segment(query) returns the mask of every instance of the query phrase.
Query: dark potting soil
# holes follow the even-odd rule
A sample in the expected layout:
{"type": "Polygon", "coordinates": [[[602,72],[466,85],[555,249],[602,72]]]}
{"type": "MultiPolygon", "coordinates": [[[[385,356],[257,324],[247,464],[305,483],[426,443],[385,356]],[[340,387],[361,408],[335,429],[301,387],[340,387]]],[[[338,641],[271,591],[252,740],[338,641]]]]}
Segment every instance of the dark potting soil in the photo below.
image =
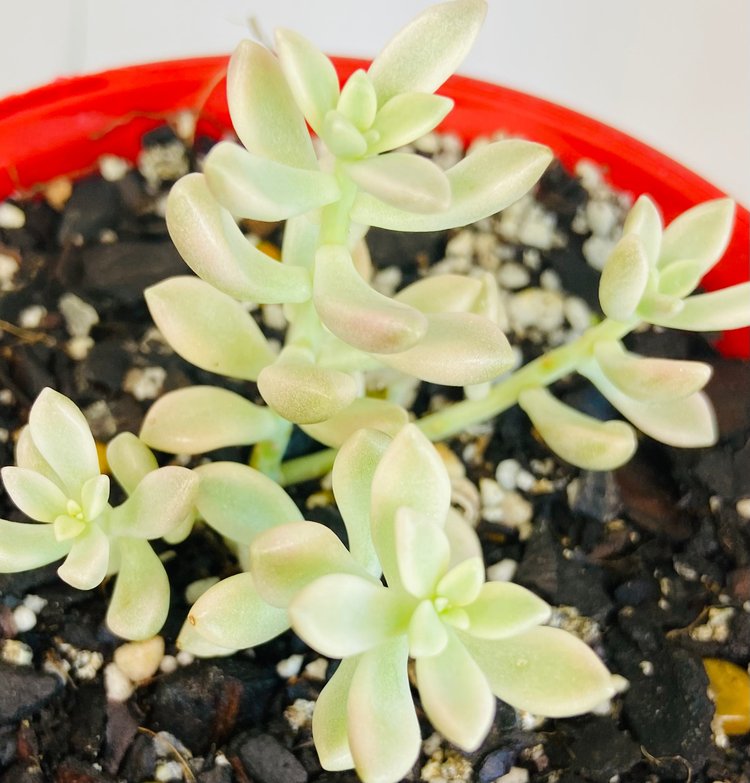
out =
{"type": "MultiPolygon", "coordinates": [[[[736,502],[750,496],[750,364],[720,358],[701,337],[648,330],[630,336],[628,346],[644,354],[702,359],[716,368],[708,391],[717,409],[721,439],[714,449],[674,450],[643,437],[635,460],[611,474],[575,470],[549,455],[518,408],[446,444],[456,457],[455,503],[476,521],[490,571],[512,577],[557,607],[554,621],[589,641],[613,671],[628,679],[630,688],[599,713],[566,720],[539,720],[499,703],[495,723],[482,748],[467,756],[441,742],[421,716],[426,748],[410,778],[437,781],[524,781],[541,782],[750,781],[747,738],[712,733],[714,711],[701,658],[720,657],[746,668],[750,660],[750,529],[736,502]]],[[[103,624],[111,584],[83,593],[59,581],[54,566],[0,578],[0,783],[184,780],[202,783],[349,783],[355,773],[322,772],[311,741],[310,709],[336,663],[323,661],[290,633],[248,653],[202,661],[177,653],[173,643],[189,607],[185,590],[199,579],[229,576],[237,564],[211,530],[199,529],[184,544],[160,547],[172,586],[172,607],[163,633],[167,650],[158,672],[125,698],[105,682],[105,670],[121,642],[103,624]]],[[[68,395],[86,412],[96,438],[104,444],[118,431],[136,431],[153,397],[195,383],[223,384],[259,401],[254,384],[228,381],[192,367],[175,355],[154,330],[141,295],[143,288],[168,276],[190,273],[171,245],[161,214],[169,181],[193,160],[192,150],[173,156],[176,140],[165,128],[146,139],[147,159],[112,182],[95,175],[75,183],[69,199],[58,195],[21,204],[25,226],[0,229],[0,254],[10,272],[0,282],[0,462],[12,465],[14,439],[40,389],[50,385],[68,395]]],[[[597,272],[590,264],[615,234],[624,210],[622,197],[607,190],[588,166],[577,177],[554,165],[525,207],[462,232],[403,235],[373,229],[368,236],[378,284],[385,289],[405,285],[436,263],[450,271],[477,264],[497,275],[510,313],[509,331],[526,361],[574,332],[597,306],[597,272]]],[[[308,519],[322,521],[343,536],[341,518],[318,481],[289,489],[308,519]]],[[[606,402],[579,378],[558,383],[555,393],[584,410],[612,414],[606,402]]],[[[424,384],[416,390],[416,410],[434,409],[456,393],[424,384]]],[[[254,311],[269,333],[278,336],[283,325],[278,307],[254,311]]],[[[283,227],[254,225],[264,241],[278,246],[283,227]]],[[[248,449],[227,449],[209,456],[246,461],[248,449]]],[[[0,517],[22,519],[2,492],[0,517]]],[[[297,432],[289,452],[304,453],[312,443],[297,432]]]]}

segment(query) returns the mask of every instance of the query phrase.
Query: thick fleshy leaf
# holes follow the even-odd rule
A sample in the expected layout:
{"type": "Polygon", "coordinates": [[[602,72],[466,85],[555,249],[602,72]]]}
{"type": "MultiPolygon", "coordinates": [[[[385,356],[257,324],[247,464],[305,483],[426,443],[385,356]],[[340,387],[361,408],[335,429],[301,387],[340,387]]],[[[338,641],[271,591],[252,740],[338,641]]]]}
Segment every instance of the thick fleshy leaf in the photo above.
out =
{"type": "Polygon", "coordinates": [[[652,200],[647,195],[642,195],[637,200],[626,217],[623,227],[623,236],[633,232],[639,237],[650,265],[654,267],[659,256],[662,238],[662,230],[663,226],[660,212],[652,200]]]}
{"type": "Polygon", "coordinates": [[[295,168],[251,153],[238,145],[228,142],[221,142],[212,148],[204,162],[204,174],[210,190],[220,203],[235,216],[270,222],[282,220],[317,208],[334,201],[341,195],[335,176],[316,170],[295,168]]]}
{"type": "Polygon", "coordinates": [[[255,538],[250,547],[251,570],[254,575],[257,589],[263,599],[274,606],[284,608],[306,585],[327,574],[350,574],[359,576],[376,584],[375,578],[370,576],[354,559],[338,537],[328,528],[318,523],[302,521],[289,523],[269,529],[255,538]]]}
{"type": "Polygon", "coordinates": [[[321,130],[320,135],[330,153],[338,158],[348,159],[362,157],[367,152],[367,142],[364,136],[354,124],[342,113],[336,110],[331,110],[325,116],[321,130]]]}
{"type": "Polygon", "coordinates": [[[349,748],[347,724],[347,702],[351,683],[359,658],[355,656],[343,660],[321,692],[315,704],[312,721],[312,731],[315,746],[322,768],[329,771],[340,771],[354,768],[354,762],[349,748]]]}
{"type": "Polygon", "coordinates": [[[448,632],[445,625],[438,614],[433,601],[426,599],[421,602],[414,611],[409,624],[408,635],[410,656],[416,659],[423,657],[437,655],[443,651],[448,642],[448,632]]]}
{"type": "Polygon", "coordinates": [[[375,118],[377,110],[377,96],[373,85],[366,72],[362,69],[357,69],[347,80],[342,89],[336,108],[345,116],[361,131],[365,131],[370,128],[375,118]]]}
{"type": "MultiPolygon", "coordinates": [[[[285,225],[282,243],[282,257],[284,261],[283,266],[294,267],[298,266],[308,270],[312,270],[320,232],[320,226],[307,215],[300,215],[288,220],[285,225]]],[[[288,302],[296,301],[288,298],[288,302]]]]}
{"type": "Polygon", "coordinates": [[[438,581],[447,571],[450,555],[448,540],[442,529],[442,519],[437,522],[411,507],[405,506],[397,509],[395,516],[395,548],[401,586],[413,596],[420,599],[434,596],[438,581]]]}
{"type": "Polygon", "coordinates": [[[700,362],[644,357],[628,352],[619,341],[599,341],[594,347],[594,355],[603,373],[624,394],[637,400],[654,401],[671,400],[687,396],[703,388],[711,377],[712,369],[710,365],[700,362]]]}
{"type": "Polygon", "coordinates": [[[254,247],[243,234],[228,210],[221,206],[209,189],[205,175],[194,173],[181,178],[172,188],[167,201],[166,220],[170,235],[181,256],[196,274],[219,291],[237,299],[266,303],[305,302],[311,296],[311,280],[306,270],[294,268],[289,263],[280,263],[254,247]]]}
{"type": "Polygon", "coordinates": [[[169,533],[181,523],[191,511],[197,496],[199,480],[193,471],[183,467],[167,466],[147,474],[124,503],[112,510],[110,518],[110,535],[144,539],[154,539],[169,533]]]}
{"type": "Polygon", "coordinates": [[[435,729],[448,740],[468,752],[475,750],[485,738],[493,721],[495,710],[495,699],[485,676],[475,661],[453,634],[449,632],[449,640],[444,650],[435,656],[416,659],[416,677],[421,702],[427,716],[435,729]]]}
{"type": "Polygon", "coordinates": [[[740,328],[750,325],[750,282],[746,282],[714,292],[692,296],[684,300],[684,305],[678,313],[650,319],[651,323],[692,331],[717,331],[740,328]]]}
{"type": "Polygon", "coordinates": [[[715,444],[718,434],[716,419],[711,403],[704,393],[696,392],[683,398],[652,402],[635,400],[623,393],[608,380],[598,365],[592,363],[578,370],[591,380],[616,409],[640,430],[654,439],[671,446],[687,448],[705,447],[715,444]]]}
{"type": "Polygon", "coordinates": [[[495,695],[515,708],[548,717],[566,717],[587,712],[615,694],[612,677],[602,662],[588,646],[571,634],[560,629],[545,627],[539,627],[500,641],[480,639],[459,632],[459,638],[486,676],[495,695]]]}
{"type": "Polygon", "coordinates": [[[399,94],[387,101],[379,110],[372,127],[378,133],[378,140],[370,144],[369,151],[373,153],[381,153],[407,144],[421,137],[436,127],[447,115],[453,107],[454,101],[444,96],[416,92],[399,94]]]}
{"type": "Polygon", "coordinates": [[[483,558],[481,544],[475,530],[452,506],[448,511],[445,523],[445,532],[449,541],[451,558],[449,568],[453,568],[463,561],[475,558],[483,558]]]}
{"type": "Polygon", "coordinates": [[[659,273],[658,288],[659,293],[667,296],[684,297],[691,293],[699,283],[702,276],[702,272],[699,262],[691,260],[673,262],[659,273]]]}
{"type": "Polygon", "coordinates": [[[731,199],[721,198],[700,204],[690,209],[671,222],[664,231],[658,265],[663,268],[675,261],[690,259],[699,262],[703,273],[712,268],[722,256],[731,237],[735,211],[735,204],[731,199]]]}
{"type": "Polygon", "coordinates": [[[350,687],[347,705],[349,743],[356,770],[363,783],[389,783],[400,780],[408,774],[418,757],[421,744],[420,730],[411,694],[407,672],[408,647],[406,637],[399,637],[388,641],[363,655],[358,662],[350,687]]]}
{"type": "Polygon", "coordinates": [[[372,541],[370,526],[371,482],[376,468],[390,441],[387,435],[377,430],[364,428],[358,430],[343,443],[334,463],[332,474],[332,486],[337,506],[343,519],[347,532],[349,548],[352,555],[369,573],[378,578],[381,572],[380,564],[372,541]]]}
{"type": "Polygon", "coordinates": [[[438,526],[443,527],[450,504],[451,488],[447,471],[437,451],[425,436],[413,425],[408,425],[399,432],[388,447],[375,470],[372,483],[371,531],[376,550],[388,584],[394,586],[400,583],[399,569],[396,547],[396,513],[402,507],[408,507],[419,512],[438,526]]]}
{"type": "Polygon", "coordinates": [[[271,606],[258,595],[252,575],[248,573],[241,573],[220,581],[200,596],[189,612],[188,621],[203,638],[213,644],[229,648],[242,649],[259,645],[276,637],[290,627],[286,610],[271,606]]]}
{"type": "Polygon", "coordinates": [[[75,588],[82,590],[89,590],[99,585],[107,575],[110,555],[110,545],[108,537],[97,524],[91,524],[86,531],[72,541],[69,553],[57,572],[61,579],[75,588]]]}
{"type": "Polygon", "coordinates": [[[474,557],[463,561],[449,570],[439,581],[436,588],[437,595],[448,600],[451,605],[463,607],[473,603],[478,597],[485,580],[484,562],[482,557],[474,557]]]}
{"type": "Polygon", "coordinates": [[[18,467],[33,471],[42,475],[64,491],[65,487],[61,479],[49,465],[34,444],[31,434],[29,425],[22,427],[15,448],[15,460],[18,467]]]}
{"type": "Polygon", "coordinates": [[[329,657],[342,658],[362,653],[395,636],[405,634],[415,604],[412,600],[368,579],[345,573],[335,573],[322,576],[306,586],[293,598],[288,608],[292,628],[307,644],[320,653],[329,657]]]}
{"type": "Polygon", "coordinates": [[[110,493],[110,478],[104,474],[90,478],[83,486],[81,492],[81,508],[84,518],[88,520],[95,520],[104,512],[107,507],[110,493]]]}
{"type": "Polygon", "coordinates": [[[281,487],[262,473],[242,464],[233,462],[214,462],[197,467],[194,472],[200,480],[195,504],[198,511],[205,521],[222,535],[242,544],[249,544],[261,532],[273,526],[302,520],[302,516],[296,505],[281,487]]]}
{"type": "Polygon", "coordinates": [[[525,411],[540,434],[550,448],[561,457],[572,464],[587,470],[611,470],[627,462],[632,456],[637,446],[636,436],[631,427],[623,422],[613,420],[604,422],[579,412],[554,398],[546,389],[526,389],[519,396],[519,405],[525,411]]]}
{"type": "Polygon", "coordinates": [[[297,106],[280,64],[274,55],[262,46],[248,39],[240,43],[230,59],[227,77],[227,96],[232,123],[243,145],[251,152],[291,166],[302,168],[317,168],[317,161],[303,115],[297,106]]]}
{"type": "Polygon", "coordinates": [[[638,234],[632,233],[624,235],[609,255],[602,271],[599,287],[599,300],[603,311],[606,316],[618,321],[627,321],[633,316],[646,290],[650,269],[649,260],[644,246],[638,234]]]}
{"type": "Polygon", "coordinates": [[[426,215],[421,215],[398,209],[366,193],[359,193],[351,210],[352,220],[363,224],[401,231],[435,231],[467,225],[502,210],[523,196],[538,180],[552,159],[552,152],[545,146],[521,140],[501,140],[477,149],[446,172],[451,188],[451,206],[443,212],[426,215]]]}
{"type": "Polygon", "coordinates": [[[358,386],[354,378],[346,373],[316,365],[312,359],[305,356],[306,352],[292,347],[284,350],[278,361],[264,368],[258,376],[258,388],[266,403],[285,419],[298,424],[313,424],[327,420],[350,405],[357,396],[358,386]]]}
{"type": "Polygon", "coordinates": [[[448,312],[444,313],[431,313],[427,316],[428,324],[427,332],[417,345],[398,353],[376,354],[383,364],[426,381],[443,385],[461,386],[483,383],[494,379],[510,368],[515,360],[511,347],[505,335],[497,325],[488,319],[471,313],[448,312]]]}
{"type": "Polygon", "coordinates": [[[338,448],[355,432],[364,427],[378,430],[390,436],[396,435],[408,422],[408,415],[404,408],[390,401],[372,398],[359,398],[346,408],[326,421],[312,425],[306,425],[301,428],[313,438],[326,446],[338,448]]]}
{"type": "Polygon", "coordinates": [[[45,388],[38,396],[30,411],[29,420],[29,428],[34,444],[43,458],[63,483],[69,497],[78,499],[83,484],[90,478],[100,474],[99,462],[94,440],[85,417],[78,407],[68,398],[50,388],[45,388]]]}
{"type": "Polygon", "coordinates": [[[487,5],[484,0],[454,0],[429,7],[396,34],[371,64],[368,73],[375,87],[380,106],[397,94],[408,92],[433,93],[449,76],[455,72],[471,48],[486,15],[487,5]]]}
{"type": "Polygon", "coordinates": [[[218,645],[213,644],[199,634],[191,624],[186,620],[181,629],[176,642],[177,649],[188,652],[197,657],[222,657],[232,655],[238,650],[232,648],[228,648],[218,645]]]}
{"type": "Polygon", "coordinates": [[[488,639],[504,639],[526,631],[547,621],[550,615],[550,607],[530,591],[518,585],[508,582],[486,582],[481,588],[479,595],[475,601],[464,607],[469,617],[470,623],[467,633],[479,638],[488,639]]]}
{"type": "Polygon", "coordinates": [[[147,541],[139,539],[123,539],[118,540],[121,562],[106,618],[107,625],[112,632],[124,638],[136,640],[147,639],[158,633],[167,618],[170,592],[168,577],[160,560],[147,541]]]}
{"type": "Polygon", "coordinates": [[[450,185],[444,172],[434,163],[425,157],[414,154],[394,152],[387,153],[351,163],[345,166],[345,171],[360,189],[397,208],[411,212],[429,214],[447,209],[451,201],[450,185]]]}
{"type": "Polygon", "coordinates": [[[375,291],[355,270],[351,255],[345,247],[337,245],[323,245],[316,254],[313,291],[315,305],[322,321],[341,340],[361,350],[380,354],[402,351],[417,343],[427,330],[427,319],[415,309],[399,303],[375,291]]]}
{"type": "Polygon", "coordinates": [[[315,132],[320,134],[323,119],[328,111],[335,108],[339,98],[339,84],[337,74],[331,61],[310,42],[297,32],[285,29],[276,29],[275,36],[277,53],[284,76],[298,106],[315,132]]]}
{"type": "Polygon", "coordinates": [[[483,290],[483,282],[481,278],[469,277],[465,275],[447,274],[440,274],[422,278],[399,291],[394,298],[398,301],[411,306],[425,313],[456,312],[471,312],[483,290]]]}
{"type": "Polygon", "coordinates": [[[157,469],[158,465],[156,458],[149,448],[135,435],[129,432],[123,432],[114,437],[107,446],[107,463],[112,473],[122,488],[130,495],[145,475],[157,469]]]}
{"type": "Polygon", "coordinates": [[[53,522],[57,516],[66,512],[68,498],[57,485],[40,473],[26,468],[8,466],[1,469],[3,483],[6,491],[16,506],[25,514],[36,521],[48,523],[53,522]]]}
{"type": "Polygon", "coordinates": [[[57,541],[53,525],[47,524],[29,524],[0,519],[0,573],[15,573],[30,570],[54,562],[67,554],[71,546],[71,541],[57,541]]]}
{"type": "Polygon", "coordinates": [[[257,323],[241,304],[204,281],[193,277],[173,277],[146,289],[144,293],[152,318],[173,349],[183,358],[202,369],[234,378],[256,380],[260,371],[274,360],[275,356],[257,323]]]}
{"type": "Polygon", "coordinates": [[[270,409],[255,405],[240,395],[218,387],[194,386],[168,393],[160,398],[148,409],[139,437],[150,447],[172,453],[196,454],[231,445],[244,445],[258,442],[272,437],[276,430],[278,418],[270,409]]]}

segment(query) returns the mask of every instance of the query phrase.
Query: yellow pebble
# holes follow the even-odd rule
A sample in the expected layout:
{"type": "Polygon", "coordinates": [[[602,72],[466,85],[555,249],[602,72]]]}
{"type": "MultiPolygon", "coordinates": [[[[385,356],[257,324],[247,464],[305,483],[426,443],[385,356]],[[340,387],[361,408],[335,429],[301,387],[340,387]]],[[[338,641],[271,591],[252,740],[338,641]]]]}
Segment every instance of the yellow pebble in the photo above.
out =
{"type": "Polygon", "coordinates": [[[100,471],[103,474],[109,474],[109,467],[106,454],[106,445],[96,440],[96,448],[100,471]]]}
{"type": "Polygon", "coordinates": [[[281,260],[281,253],[279,248],[274,244],[265,240],[258,243],[257,248],[259,250],[270,257],[276,260],[281,260]]]}
{"type": "Polygon", "coordinates": [[[750,732],[750,676],[746,670],[731,662],[714,658],[704,658],[703,663],[709,679],[710,686],[715,704],[715,720],[718,727],[728,735],[742,735],[750,732]]]}

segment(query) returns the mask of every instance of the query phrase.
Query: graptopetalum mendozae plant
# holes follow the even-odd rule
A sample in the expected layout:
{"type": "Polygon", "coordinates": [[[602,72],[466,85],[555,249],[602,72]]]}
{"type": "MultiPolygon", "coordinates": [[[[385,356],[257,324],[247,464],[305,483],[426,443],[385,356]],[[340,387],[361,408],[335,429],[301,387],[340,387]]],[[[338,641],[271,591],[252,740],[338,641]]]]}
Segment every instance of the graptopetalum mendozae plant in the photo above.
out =
{"type": "Polygon", "coordinates": [[[168,279],[145,292],[155,323],[178,354],[205,370],[257,383],[266,407],[219,387],[203,386],[171,392],[152,405],[139,437],[124,432],[108,446],[109,467],[130,498],[113,509],[84,417],[71,401],[48,389],[35,402],[17,450],[17,466],[2,469],[6,489],[21,511],[41,524],[0,521],[0,571],[24,570],[67,556],[59,576],[85,590],[119,572],[107,623],[124,638],[143,638],[160,630],[169,596],[163,568],[146,539],[179,541],[200,518],[232,542],[244,571],[212,587],[196,602],[179,638],[185,650],[215,656],[264,642],[290,627],[320,653],[343,659],[315,709],[314,734],[324,768],[357,770],[365,781],[395,781],[407,772],[419,751],[419,732],[409,690],[407,660],[413,658],[422,706],[438,730],[463,749],[476,748],[489,730],[496,696],[535,713],[557,716],[584,712],[615,693],[616,683],[589,647],[563,631],[544,627],[550,607],[518,585],[486,583],[477,536],[450,507],[448,475],[431,443],[520,404],[550,448],[575,466],[601,471],[629,460],[637,444],[634,428],[622,421],[600,422],[557,401],[546,387],[574,371],[586,376],[633,425],[652,437],[676,446],[709,446],[716,438],[713,413],[702,391],[711,370],[701,363],[641,357],[628,352],[620,341],[641,323],[711,332],[750,323],[750,283],[710,294],[690,295],[723,253],[732,229],[734,204],[724,198],[692,208],[664,229],[657,208],[645,195],[636,202],[601,276],[600,299],[605,318],[578,338],[507,375],[513,355],[500,327],[500,300],[493,275],[425,277],[389,298],[372,289],[365,237],[369,225],[407,232],[459,227],[503,209],[533,187],[552,157],[547,148],[529,141],[505,140],[482,146],[448,171],[400,148],[440,124],[452,102],[433,93],[462,61],[482,23],[485,0],[455,0],[429,8],[396,36],[366,71],[356,71],[341,88],[331,61],[297,33],[279,31],[275,54],[253,42],[243,42],[230,60],[228,104],[242,146],[222,141],[207,155],[202,174],[190,174],[173,186],[167,209],[168,230],[196,276],[168,279]],[[305,520],[279,484],[320,476],[332,467],[334,495],[347,527],[349,551],[326,528],[305,520]],[[398,401],[399,373],[440,384],[478,387],[464,400],[412,423],[398,401]],[[224,446],[254,444],[251,465],[211,461],[194,470],[159,466],[149,447],[172,453],[199,454],[224,446]],[[236,219],[286,220],[281,263],[265,256],[245,238],[236,219]],[[290,327],[277,353],[244,306],[247,301],[282,305],[290,327]],[[283,464],[288,438],[295,423],[328,448],[283,464]],[[386,367],[393,375],[385,400],[367,396],[369,372],[386,367]]]}

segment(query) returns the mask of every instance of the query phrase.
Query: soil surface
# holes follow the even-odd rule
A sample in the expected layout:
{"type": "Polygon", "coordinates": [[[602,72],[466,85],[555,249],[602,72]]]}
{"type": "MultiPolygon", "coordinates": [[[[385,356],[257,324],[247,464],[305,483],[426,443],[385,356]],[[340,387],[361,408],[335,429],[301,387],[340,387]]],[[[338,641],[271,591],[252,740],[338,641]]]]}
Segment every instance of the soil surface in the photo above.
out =
{"type": "MultiPolygon", "coordinates": [[[[709,390],[718,414],[721,441],[712,449],[677,451],[643,437],[635,460],[613,473],[580,472],[551,456],[518,408],[447,443],[456,506],[477,524],[491,578],[514,578],[556,607],[554,622],[585,638],[630,688],[595,714],[564,720],[540,720],[499,703],[494,726],[481,748],[468,756],[443,743],[423,718],[425,746],[410,780],[554,782],[750,781],[747,735],[727,737],[718,728],[702,658],[722,658],[747,669],[750,659],[750,523],[742,500],[750,497],[750,364],[720,358],[700,336],[645,330],[628,338],[629,348],[649,355],[700,358],[716,368],[709,390]]],[[[213,531],[198,528],[185,543],[160,548],[172,585],[172,607],[163,634],[166,649],[155,675],[140,683],[119,685],[110,665],[121,642],[103,624],[111,584],[83,593],[58,580],[55,565],[0,579],[0,783],[143,781],[291,783],[356,781],[355,774],[322,772],[311,741],[310,716],[313,703],[337,664],[319,658],[290,632],[262,647],[223,659],[193,660],[173,647],[189,605],[185,590],[198,580],[235,573],[236,564],[213,531]]],[[[104,176],[54,184],[41,199],[20,204],[26,224],[0,232],[0,464],[13,464],[13,443],[36,395],[47,385],[64,392],[85,411],[97,439],[104,444],[118,431],[138,432],[144,412],[157,395],[192,383],[221,383],[258,401],[253,384],[227,381],[189,365],[173,353],[154,330],[142,297],[143,288],[168,276],[190,273],[170,243],[163,219],[164,196],[172,180],[195,164],[198,155],[164,129],[147,136],[139,167],[120,171],[116,160],[102,165],[104,176]]],[[[605,187],[595,166],[582,164],[575,176],[555,164],[525,203],[466,231],[403,236],[373,229],[368,238],[381,290],[398,288],[436,266],[453,272],[478,266],[495,274],[504,292],[510,335],[525,360],[581,331],[597,311],[597,263],[616,237],[628,200],[605,187]]],[[[341,521],[327,489],[313,482],[289,490],[306,515],[343,534],[341,521]]],[[[608,405],[586,382],[574,377],[555,386],[557,395],[585,411],[614,415],[608,405]]],[[[459,393],[424,384],[414,390],[416,411],[434,409],[459,393]]],[[[278,307],[253,311],[268,332],[278,337],[283,324],[278,307]]],[[[422,142],[424,152],[434,146],[445,163],[461,152],[455,139],[422,142]]],[[[260,240],[278,246],[283,226],[253,225],[260,240]]],[[[0,489],[0,517],[23,518],[0,489]]],[[[315,447],[298,432],[290,445],[291,456],[315,447]]],[[[209,457],[247,460],[247,449],[226,449],[209,457]]]]}

